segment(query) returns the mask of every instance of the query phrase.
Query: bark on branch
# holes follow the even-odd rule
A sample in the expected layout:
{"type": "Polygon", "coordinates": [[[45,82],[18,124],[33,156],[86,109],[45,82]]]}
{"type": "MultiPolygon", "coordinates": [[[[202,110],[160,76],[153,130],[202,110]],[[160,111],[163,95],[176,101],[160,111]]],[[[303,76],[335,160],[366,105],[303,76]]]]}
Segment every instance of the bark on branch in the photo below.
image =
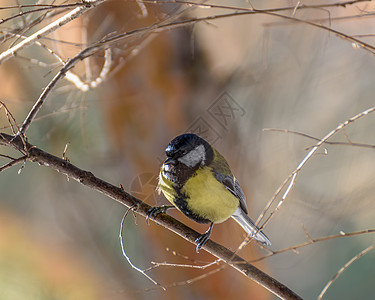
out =
{"type": "MultiPolygon", "coordinates": [[[[72,164],[68,161],[50,154],[40,149],[21,139],[20,135],[13,136],[4,133],[0,133],[0,145],[9,146],[14,148],[27,156],[30,161],[49,167],[74,179],[82,184],[100,192],[127,207],[135,207],[135,212],[146,218],[148,210],[152,207],[132,196],[124,190],[96,177],[93,173],[81,169],[72,164]]],[[[260,270],[242,258],[221,245],[209,240],[203,247],[203,249],[220,259],[246,276],[264,287],[277,296],[283,299],[303,299],[287,287],[270,276],[260,270]]],[[[161,214],[154,218],[150,217],[164,227],[177,234],[186,240],[195,244],[195,240],[200,234],[170,216],[165,214],[161,214]]]]}

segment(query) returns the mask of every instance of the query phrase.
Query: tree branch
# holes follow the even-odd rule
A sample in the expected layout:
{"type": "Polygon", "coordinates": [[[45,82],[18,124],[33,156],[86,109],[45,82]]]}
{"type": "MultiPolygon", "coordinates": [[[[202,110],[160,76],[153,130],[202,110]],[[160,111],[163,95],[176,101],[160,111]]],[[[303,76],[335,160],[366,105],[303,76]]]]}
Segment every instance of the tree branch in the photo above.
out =
{"type": "Polygon", "coordinates": [[[16,45],[7,50],[0,54],[0,64],[16,54],[19,51],[31,45],[41,38],[63,26],[73,20],[77,18],[90,9],[93,8],[105,0],[88,1],[86,0],[83,4],[50,24],[44,27],[40,30],[36,32],[29,37],[23,40],[16,45]]]}
{"type": "MultiPolygon", "coordinates": [[[[150,206],[138,199],[132,196],[122,189],[104,181],[94,176],[91,172],[83,170],[63,159],[50,154],[26,142],[26,151],[29,160],[51,168],[72,178],[84,185],[102,193],[127,207],[135,207],[135,211],[141,216],[146,217],[150,206]]],[[[260,270],[242,258],[221,245],[209,240],[203,247],[203,249],[220,259],[241,273],[267,289],[275,295],[283,299],[303,299],[284,285],[260,270]]],[[[150,217],[155,221],[164,227],[180,236],[191,243],[195,243],[195,239],[200,236],[200,234],[170,216],[165,214],[161,214],[156,217],[150,217]]],[[[4,133],[0,133],[0,145],[10,146],[18,150],[23,153],[25,152],[25,143],[19,135],[9,135],[4,133]]]]}

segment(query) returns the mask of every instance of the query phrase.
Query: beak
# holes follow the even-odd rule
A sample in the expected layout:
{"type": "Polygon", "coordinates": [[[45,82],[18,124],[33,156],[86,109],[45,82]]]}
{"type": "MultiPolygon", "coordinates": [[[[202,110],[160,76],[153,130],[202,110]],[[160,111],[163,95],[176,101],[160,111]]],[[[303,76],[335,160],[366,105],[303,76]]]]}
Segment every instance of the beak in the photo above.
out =
{"type": "Polygon", "coordinates": [[[174,158],[169,157],[164,161],[164,165],[170,165],[168,164],[173,165],[177,162],[173,159],[174,158]]]}

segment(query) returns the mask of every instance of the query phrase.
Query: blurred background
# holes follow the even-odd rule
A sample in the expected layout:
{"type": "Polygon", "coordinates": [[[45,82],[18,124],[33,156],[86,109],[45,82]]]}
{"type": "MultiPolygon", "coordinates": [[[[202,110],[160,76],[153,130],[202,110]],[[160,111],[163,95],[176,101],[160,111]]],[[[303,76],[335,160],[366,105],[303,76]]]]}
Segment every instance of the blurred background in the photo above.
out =
{"type": "MultiPolygon", "coordinates": [[[[289,129],[321,138],[344,121],[374,105],[375,56],[355,44],[323,29],[265,14],[239,14],[192,23],[187,26],[152,33],[147,31],[131,36],[112,46],[110,54],[100,52],[78,64],[73,70],[84,82],[91,82],[99,76],[106,61],[110,61],[110,70],[100,85],[85,92],[66,79],[60,81],[27,133],[29,142],[57,156],[62,156],[68,142],[66,155],[72,163],[115,185],[123,185],[126,190],[151,205],[166,204],[166,200],[155,193],[158,170],[164,158],[164,149],[171,139],[184,132],[194,132],[209,140],[228,160],[246,195],[250,215],[255,221],[277,189],[305,156],[315,141],[298,135],[263,130],[267,128],[289,129]]],[[[163,291],[130,267],[122,255],[118,236],[122,217],[127,208],[46,167],[29,162],[4,171],[0,177],[0,299],[183,299],[275,299],[270,293],[229,267],[188,285],[187,281],[214,270],[217,266],[201,269],[173,267],[159,267],[147,273],[168,289],[163,291]]],[[[371,148],[337,145],[324,145],[302,170],[285,202],[266,225],[264,231],[272,242],[271,250],[278,250],[308,241],[307,232],[312,238],[374,228],[375,152],[371,148]]],[[[111,35],[147,27],[155,23],[166,24],[180,20],[245,12],[241,10],[163,2],[155,3],[113,0],[105,3],[39,41],[66,61],[88,45],[111,35]]],[[[254,264],[306,299],[315,299],[325,285],[348,260],[373,243],[373,234],[330,240],[270,257],[254,264]]],[[[0,65],[0,97],[19,123],[23,121],[43,89],[62,66],[56,57],[40,45],[34,45],[0,65]]],[[[125,223],[125,245],[127,253],[137,267],[146,269],[156,262],[202,265],[215,259],[203,251],[195,254],[195,246],[153,223],[147,226],[143,218],[129,215],[125,223]]],[[[296,1],[222,1],[204,3],[248,9],[252,6],[258,9],[285,8],[280,14],[324,25],[374,45],[373,5],[371,1],[352,5],[310,9],[292,9],[300,4],[296,1]]],[[[371,251],[348,268],[327,292],[325,299],[374,299],[375,257],[371,251]]],[[[29,13],[0,24],[2,33],[1,52],[70,10],[66,9],[29,13]]],[[[331,141],[374,143],[375,116],[371,114],[349,126],[331,141]]],[[[212,239],[233,250],[241,243],[245,232],[230,220],[214,227],[212,239]]],[[[36,7],[8,8],[18,4],[52,4],[52,1],[24,1],[2,0],[0,15],[4,19],[36,7]]],[[[238,254],[250,261],[266,255],[267,251],[252,243],[238,254]]],[[[170,212],[173,216],[200,232],[208,228],[192,222],[179,212],[170,212]]],[[[8,132],[6,115],[2,109],[0,119],[3,132],[8,132]]],[[[15,154],[2,147],[1,154],[15,154]]],[[[55,5],[74,2],[54,1],[55,5]]],[[[318,5],[314,0],[303,5],[318,5]]],[[[320,5],[333,4],[321,0],[320,5]]]]}

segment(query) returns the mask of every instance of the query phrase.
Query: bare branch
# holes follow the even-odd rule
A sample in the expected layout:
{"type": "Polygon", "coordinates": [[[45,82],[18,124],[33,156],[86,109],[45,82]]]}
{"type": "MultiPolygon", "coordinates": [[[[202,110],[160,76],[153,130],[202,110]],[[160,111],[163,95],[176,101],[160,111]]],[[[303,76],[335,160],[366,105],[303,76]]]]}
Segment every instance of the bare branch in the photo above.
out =
{"type": "MultiPolygon", "coordinates": [[[[28,158],[27,156],[23,156],[19,158],[12,158],[12,161],[8,163],[1,167],[0,168],[0,172],[1,172],[19,163],[26,161],[28,158]]],[[[5,156],[3,155],[2,155],[0,156],[5,156]]]]}
{"type": "MultiPolygon", "coordinates": [[[[0,25],[3,25],[4,23],[17,18],[20,17],[24,17],[28,15],[29,16],[37,12],[45,11],[49,11],[53,9],[66,9],[84,5],[81,3],[74,3],[72,4],[64,4],[58,5],[44,4],[40,4],[24,5],[26,4],[21,5],[22,8],[26,8],[37,7],[37,8],[26,11],[20,12],[20,13],[0,20],[0,25]]],[[[20,6],[18,5],[13,5],[15,6],[10,6],[0,7],[0,10],[2,10],[20,8],[20,6]]]]}
{"type": "Polygon", "coordinates": [[[178,282],[175,282],[169,286],[167,287],[172,287],[188,285],[206,278],[223,270],[228,266],[226,265],[222,265],[222,266],[208,272],[190,279],[178,282]]]}
{"type": "Polygon", "coordinates": [[[303,243],[275,251],[271,251],[270,253],[266,255],[251,261],[252,262],[258,262],[272,256],[282,253],[290,251],[294,251],[294,252],[298,249],[305,247],[312,244],[326,241],[335,239],[344,238],[362,235],[375,233],[375,229],[368,229],[366,230],[365,230],[353,232],[348,233],[340,232],[340,234],[327,236],[319,238],[308,238],[308,241],[307,241],[303,243]]]}
{"type": "Polygon", "coordinates": [[[217,265],[220,261],[220,259],[214,261],[213,262],[202,265],[190,264],[181,264],[162,262],[150,262],[155,266],[153,266],[148,269],[144,271],[147,272],[152,269],[154,269],[157,267],[163,266],[172,267],[190,268],[197,269],[205,269],[213,265],[217,265]]]}
{"type": "Polygon", "coordinates": [[[119,237],[122,251],[123,256],[124,256],[132,268],[137,271],[143,275],[152,282],[156,285],[160,287],[161,287],[165,292],[166,288],[160,284],[147,274],[146,275],[147,270],[143,270],[134,265],[127,254],[126,253],[123,240],[123,234],[124,222],[129,212],[132,211],[136,207],[135,206],[128,208],[128,209],[124,215],[121,222],[120,231],[119,237]]]}
{"type": "Polygon", "coordinates": [[[375,112],[375,107],[372,107],[354,116],[338,126],[324,137],[314,146],[312,148],[296,168],[284,181],[279,187],[258,218],[256,224],[258,224],[263,218],[271,206],[276,200],[277,197],[285,187],[287,189],[282,196],[274,211],[273,210],[260,228],[261,230],[265,224],[267,224],[272,217],[278,210],[285,200],[291,188],[294,184],[297,175],[318,149],[332,137],[344,129],[348,125],[369,114],[375,112]]]}
{"type": "MultiPolygon", "coordinates": [[[[265,131],[273,131],[280,132],[289,133],[305,137],[316,141],[320,141],[322,139],[303,133],[286,129],[270,128],[266,128],[262,130],[265,131]]],[[[375,149],[375,145],[361,143],[347,142],[334,142],[326,141],[325,144],[329,145],[333,145],[348,146],[359,147],[375,149]]]]}
{"type": "Polygon", "coordinates": [[[38,31],[33,34],[16,45],[7,50],[0,54],[0,64],[16,54],[19,51],[33,44],[37,40],[46,35],[56,30],[66,24],[82,15],[82,14],[95,7],[105,0],[97,0],[95,1],[86,1],[83,5],[76,8],[70,12],[38,31]]]}
{"type": "MultiPolygon", "coordinates": [[[[151,207],[145,203],[129,194],[122,189],[104,181],[96,177],[90,172],[80,169],[66,160],[60,158],[52,155],[28,143],[26,144],[30,161],[49,167],[76,180],[82,184],[102,193],[112,199],[124,205],[129,208],[133,208],[139,215],[146,217],[151,207]]],[[[283,299],[302,299],[296,294],[284,285],[255,267],[239,256],[221,245],[209,240],[202,248],[241,273],[264,287],[277,296],[283,299]]],[[[195,244],[195,240],[200,236],[200,234],[170,216],[165,214],[161,214],[150,218],[169,230],[175,233],[191,243],[195,244]]],[[[23,142],[19,136],[11,136],[2,132],[0,135],[0,144],[14,147],[17,149],[23,149],[23,142]]]]}
{"type": "Polygon", "coordinates": [[[336,280],[352,263],[356,261],[363,256],[372,250],[375,249],[375,244],[373,244],[359,253],[347,262],[335,275],[327,284],[323,289],[317,298],[319,300],[321,300],[324,295],[328,289],[336,280]]]}
{"type": "MultiPolygon", "coordinates": [[[[359,40],[322,25],[311,22],[266,11],[260,10],[254,10],[248,11],[247,10],[243,12],[238,12],[221,15],[208,16],[204,17],[166,23],[160,22],[147,27],[111,36],[100,41],[84,49],[69,61],[65,65],[52,80],[44,90],[30,112],[22,125],[20,133],[25,133],[34,118],[42,106],[45,100],[58,81],[65,76],[70,69],[79,61],[93,54],[99,50],[108,48],[112,44],[129,37],[142,34],[154,32],[159,32],[171,29],[178,28],[199,22],[231,17],[243,15],[258,14],[264,14],[286,19],[292,21],[300,22],[332,32],[342,38],[350,41],[370,52],[375,54],[375,48],[359,40]]],[[[81,8],[79,6],[71,12],[75,11],[75,17],[77,17],[85,12],[83,11],[76,11],[81,8]]],[[[105,0],[92,1],[90,5],[98,5],[105,0]]],[[[31,38],[31,37],[16,45],[16,47],[31,38]]],[[[358,2],[353,0],[350,4],[358,2]]],[[[1,57],[5,52],[0,55],[0,63],[1,61],[1,57]]],[[[62,19],[63,21],[68,22],[69,20],[62,19]]],[[[76,82],[80,81],[78,77],[76,82]]],[[[13,47],[6,52],[15,48],[13,47]]],[[[34,40],[38,37],[34,36],[34,40]]],[[[9,57],[10,53],[5,57],[9,57]]],[[[54,29],[57,29],[56,25],[54,29]]],[[[45,28],[43,30],[44,33],[45,28]]]]}

